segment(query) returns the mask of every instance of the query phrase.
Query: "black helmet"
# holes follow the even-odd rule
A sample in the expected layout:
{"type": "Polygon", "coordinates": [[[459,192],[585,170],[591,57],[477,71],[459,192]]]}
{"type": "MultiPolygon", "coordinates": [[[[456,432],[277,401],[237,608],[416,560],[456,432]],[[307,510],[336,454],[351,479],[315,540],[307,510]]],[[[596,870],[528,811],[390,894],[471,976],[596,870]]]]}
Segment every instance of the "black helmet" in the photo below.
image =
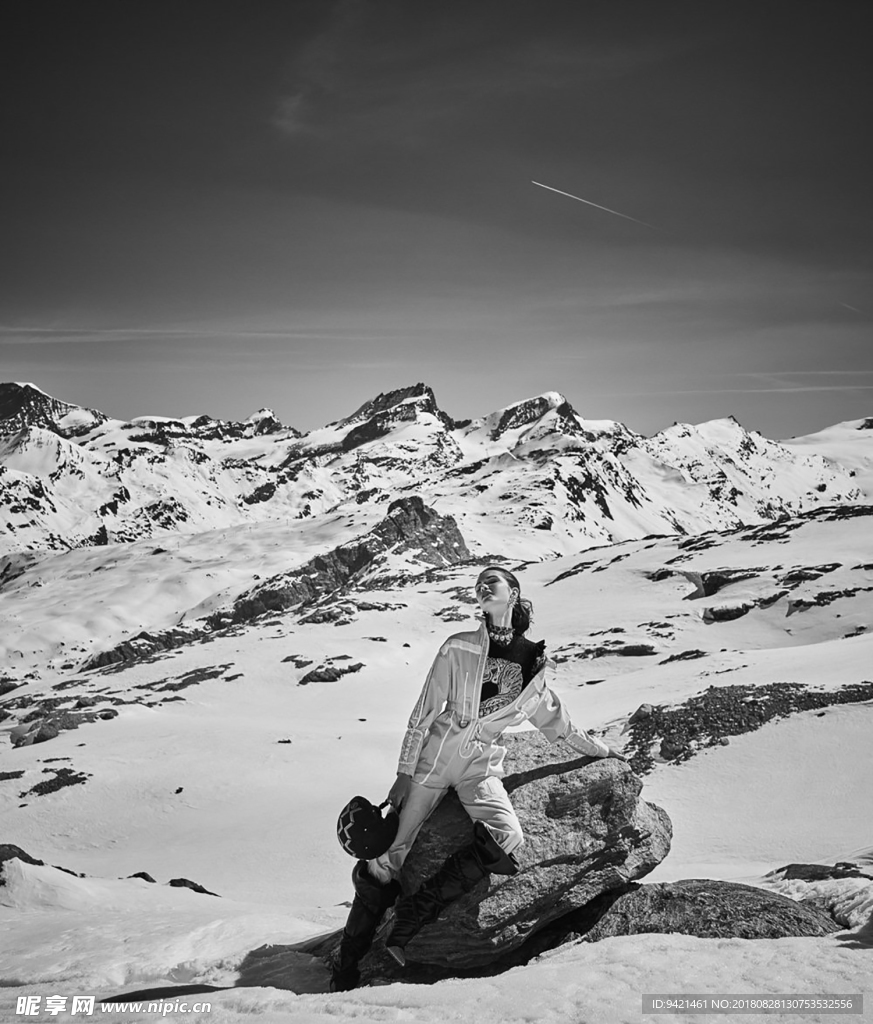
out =
{"type": "Polygon", "coordinates": [[[398,830],[399,816],[393,807],[384,818],[380,810],[390,802],[386,800],[378,808],[362,796],[356,796],[342,809],[337,822],[337,837],[343,849],[353,857],[366,860],[380,856],[387,851],[393,842],[398,830]]]}

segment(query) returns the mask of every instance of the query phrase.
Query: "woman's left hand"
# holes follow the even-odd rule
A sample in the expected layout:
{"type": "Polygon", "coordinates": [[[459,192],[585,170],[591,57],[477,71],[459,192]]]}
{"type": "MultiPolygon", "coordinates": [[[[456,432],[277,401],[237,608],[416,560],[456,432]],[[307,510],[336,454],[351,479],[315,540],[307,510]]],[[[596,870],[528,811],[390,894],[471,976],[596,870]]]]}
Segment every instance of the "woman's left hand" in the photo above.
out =
{"type": "Polygon", "coordinates": [[[627,763],[629,762],[629,758],[616,748],[610,747],[609,746],[607,755],[604,756],[608,758],[613,758],[621,760],[627,763]]]}

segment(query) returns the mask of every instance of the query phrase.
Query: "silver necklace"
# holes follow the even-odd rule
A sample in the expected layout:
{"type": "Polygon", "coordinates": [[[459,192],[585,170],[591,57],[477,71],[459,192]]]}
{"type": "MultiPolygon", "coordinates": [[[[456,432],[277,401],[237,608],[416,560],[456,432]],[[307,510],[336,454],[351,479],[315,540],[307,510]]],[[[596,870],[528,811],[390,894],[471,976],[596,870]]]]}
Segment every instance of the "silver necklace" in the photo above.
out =
{"type": "Polygon", "coordinates": [[[512,639],[514,634],[514,630],[512,626],[503,627],[488,625],[488,631],[489,637],[497,643],[504,645],[508,644],[512,639]]]}

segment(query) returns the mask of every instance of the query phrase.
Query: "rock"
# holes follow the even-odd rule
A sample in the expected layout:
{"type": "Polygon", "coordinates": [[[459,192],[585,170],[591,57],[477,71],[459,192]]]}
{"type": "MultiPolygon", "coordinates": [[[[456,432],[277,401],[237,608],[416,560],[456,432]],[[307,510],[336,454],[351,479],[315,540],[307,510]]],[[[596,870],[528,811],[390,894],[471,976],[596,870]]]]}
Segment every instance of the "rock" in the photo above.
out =
{"type": "Polygon", "coordinates": [[[707,938],[778,938],[792,936],[821,936],[839,930],[840,926],[825,912],[809,904],[802,904],[781,895],[743,884],[707,879],[685,879],[672,883],[661,883],[639,886],[619,896],[595,925],[579,936],[586,941],[595,941],[614,936],[647,933],[677,933],[707,938]]]}
{"type": "Polygon", "coordinates": [[[68,767],[42,769],[52,777],[36,784],[28,790],[20,794],[21,797],[30,796],[43,796],[69,786],[85,784],[89,776],[68,767]]]}
{"type": "Polygon", "coordinates": [[[666,738],[662,740],[659,749],[659,755],[666,760],[673,760],[689,753],[689,744],[680,739],[672,738],[666,738]]]}
{"type": "MultiPolygon", "coordinates": [[[[396,554],[415,551],[418,561],[438,566],[452,565],[469,558],[470,554],[452,516],[442,516],[424,504],[420,497],[412,496],[393,501],[387,508],[385,518],[370,531],[347,543],[317,556],[295,570],[272,577],[238,598],[231,613],[223,613],[220,621],[214,616],[207,620],[216,628],[248,621],[268,611],[281,611],[294,607],[300,611],[335,594],[352,583],[363,571],[372,567],[379,556],[390,550],[396,554]]],[[[326,618],[312,621],[330,621],[326,618]]]]}
{"type": "Polygon", "coordinates": [[[732,736],[754,731],[770,720],[784,717],[800,711],[817,710],[838,704],[866,702],[873,698],[873,682],[866,680],[859,683],[846,684],[837,689],[824,691],[795,682],[777,682],[765,684],[739,684],[723,687],[710,686],[703,692],[688,699],[676,707],[656,706],[644,717],[632,717],[628,724],[631,737],[624,752],[630,756],[633,770],[642,775],[652,770],[654,763],[651,752],[659,742],[661,750],[678,751],[668,759],[686,760],[702,749],[714,746],[732,736]]]}
{"type": "Polygon", "coordinates": [[[744,616],[755,607],[755,602],[742,602],[740,603],[731,605],[713,606],[705,608],[702,613],[702,620],[707,623],[730,621],[744,616]]]}
{"type": "Polygon", "coordinates": [[[324,665],[311,670],[300,679],[298,685],[306,685],[312,682],[331,682],[336,681],[341,677],[341,673],[336,667],[324,665]]]}
{"type": "Polygon", "coordinates": [[[150,659],[163,652],[200,640],[208,639],[210,631],[201,627],[186,626],[171,628],[158,633],[141,632],[129,640],[121,642],[112,649],[95,653],[84,660],[79,667],[81,672],[116,665],[125,665],[132,662],[150,659]]]}
{"type": "Polygon", "coordinates": [[[628,718],[628,725],[651,716],[654,710],[653,705],[649,703],[644,703],[628,718]]]}
{"type": "Polygon", "coordinates": [[[674,654],[659,662],[660,665],[668,664],[679,661],[694,660],[706,656],[707,652],[697,649],[690,649],[674,654]]]}
{"type": "Polygon", "coordinates": [[[619,647],[616,650],[608,653],[615,653],[622,656],[651,656],[657,654],[654,645],[637,643],[639,644],[626,644],[619,647]]]}
{"type": "MultiPolygon", "coordinates": [[[[312,670],[299,680],[298,685],[306,685],[311,682],[331,682],[336,681],[344,675],[357,672],[365,667],[364,663],[358,662],[349,665],[340,667],[333,665],[323,664],[312,670]]],[[[347,655],[340,655],[337,659],[351,658],[347,655]]]]}
{"type": "Polygon", "coordinates": [[[861,872],[859,865],[852,862],[838,862],[833,865],[828,865],[801,863],[793,863],[774,870],[768,874],[768,878],[773,877],[786,880],[798,879],[806,882],[853,877],[873,879],[873,874],[861,872]]]}
{"type": "Polygon", "coordinates": [[[169,881],[167,885],[174,887],[186,887],[198,893],[212,895],[218,897],[218,894],[211,892],[198,883],[185,878],[174,878],[169,881]]]}
{"type": "Polygon", "coordinates": [[[35,859],[20,848],[12,844],[0,844],[0,886],[4,886],[6,883],[3,870],[3,866],[7,860],[19,859],[26,863],[39,866],[44,866],[45,862],[35,859]]]}
{"type": "Polygon", "coordinates": [[[702,597],[711,597],[723,588],[728,585],[757,578],[761,573],[767,570],[762,567],[749,569],[724,569],[699,573],[685,570],[677,570],[679,574],[683,576],[697,588],[693,593],[686,595],[685,600],[691,600],[702,597]]]}
{"type": "Polygon", "coordinates": [[[59,729],[57,725],[50,721],[38,719],[15,727],[10,731],[10,739],[13,747],[22,747],[56,738],[59,734],[59,729]]]}
{"type": "MultiPolygon", "coordinates": [[[[667,854],[673,829],[664,810],[641,799],[642,782],[618,759],[577,758],[561,761],[571,750],[562,744],[551,747],[540,735],[506,736],[507,760],[513,772],[503,780],[525,832],[526,840],[519,853],[520,872],[512,877],[493,875],[446,909],[436,921],[422,930],[406,948],[409,960],[457,971],[483,968],[520,949],[535,933],[594,899],[650,872],[667,854]]],[[[473,840],[472,822],[451,790],[422,828],[400,878],[405,891],[415,891],[422,881],[434,874],[450,854],[473,840]]],[[[360,965],[365,979],[393,976],[388,957],[378,943],[360,965]]]]}
{"type": "Polygon", "coordinates": [[[155,883],[156,881],[150,874],[144,871],[140,871],[126,877],[133,878],[139,878],[144,880],[150,883],[155,883]]]}

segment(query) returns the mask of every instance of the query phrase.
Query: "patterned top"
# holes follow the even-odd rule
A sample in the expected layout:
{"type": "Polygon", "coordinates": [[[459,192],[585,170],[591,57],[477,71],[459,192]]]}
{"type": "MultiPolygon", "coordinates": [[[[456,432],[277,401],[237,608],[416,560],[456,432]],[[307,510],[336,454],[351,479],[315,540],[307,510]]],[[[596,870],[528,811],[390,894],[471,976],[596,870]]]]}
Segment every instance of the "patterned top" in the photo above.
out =
{"type": "Polygon", "coordinates": [[[544,652],[545,641],[534,643],[517,634],[507,646],[490,640],[483,678],[478,716],[483,717],[503,708],[516,699],[522,690],[541,668],[545,660],[544,652]]]}

